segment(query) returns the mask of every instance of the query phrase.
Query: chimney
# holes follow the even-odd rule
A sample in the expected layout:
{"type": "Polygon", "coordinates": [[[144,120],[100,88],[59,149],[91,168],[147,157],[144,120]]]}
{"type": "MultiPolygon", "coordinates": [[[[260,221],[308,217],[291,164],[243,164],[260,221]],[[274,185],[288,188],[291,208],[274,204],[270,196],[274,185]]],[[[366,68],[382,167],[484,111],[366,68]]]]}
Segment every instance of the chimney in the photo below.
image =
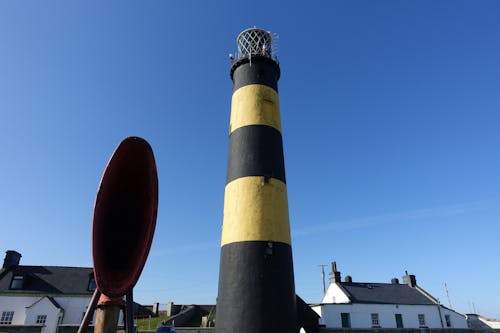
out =
{"type": "Polygon", "coordinates": [[[352,283],[352,277],[350,275],[346,275],[344,281],[347,283],[352,283]]]}
{"type": "Polygon", "coordinates": [[[4,260],[3,267],[1,268],[7,269],[11,268],[11,267],[19,265],[22,255],[16,251],[12,250],[7,250],[6,253],[4,260]]]}
{"type": "Polygon", "coordinates": [[[409,275],[406,270],[405,273],[407,274],[403,276],[403,282],[411,287],[415,287],[417,285],[416,280],[416,279],[415,275],[409,275]]]}
{"type": "Polygon", "coordinates": [[[394,277],[394,278],[391,279],[391,284],[399,284],[399,279],[394,277]]]}
{"type": "Polygon", "coordinates": [[[337,272],[336,262],[335,261],[331,263],[332,267],[332,271],[329,276],[330,282],[331,283],[340,283],[341,281],[341,274],[338,270],[337,272]]]}

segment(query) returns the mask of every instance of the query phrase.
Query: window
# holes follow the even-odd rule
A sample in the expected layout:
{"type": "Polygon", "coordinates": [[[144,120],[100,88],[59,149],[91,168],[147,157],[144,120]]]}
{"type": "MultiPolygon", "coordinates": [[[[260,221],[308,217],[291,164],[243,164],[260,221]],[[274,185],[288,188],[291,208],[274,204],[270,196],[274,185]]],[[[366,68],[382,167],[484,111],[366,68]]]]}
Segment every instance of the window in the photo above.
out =
{"type": "Polygon", "coordinates": [[[424,314],[418,314],[419,327],[426,327],[425,318],[424,314]]]}
{"type": "Polygon", "coordinates": [[[372,327],[374,328],[378,328],[380,327],[379,320],[379,314],[377,313],[372,313],[371,315],[372,327]]]}
{"type": "Polygon", "coordinates": [[[3,311],[1,316],[0,319],[0,325],[8,325],[12,324],[13,317],[14,313],[14,311],[3,311]]]}
{"type": "Polygon", "coordinates": [[[445,315],[446,327],[452,327],[451,319],[450,315],[445,315]]]}
{"type": "Polygon", "coordinates": [[[262,103],[264,119],[268,122],[274,125],[279,127],[279,118],[277,118],[278,113],[276,111],[276,107],[274,101],[269,99],[263,99],[262,103]]]}
{"type": "Polygon", "coordinates": [[[93,274],[91,274],[89,278],[88,289],[88,291],[95,291],[96,287],[96,284],[95,279],[93,274]]]}
{"type": "Polygon", "coordinates": [[[11,282],[10,289],[21,289],[23,288],[24,280],[24,276],[22,275],[14,275],[11,282]]]}
{"type": "MultiPolygon", "coordinates": [[[[92,324],[93,322],[93,318],[91,315],[89,322],[89,324],[92,324]]],[[[83,320],[85,316],[86,312],[83,312],[81,321],[83,321],[83,320]]]]}
{"type": "Polygon", "coordinates": [[[47,315],[38,315],[36,320],[36,324],[44,324],[46,323],[47,315]]]}
{"type": "Polygon", "coordinates": [[[351,327],[350,318],[350,314],[348,313],[341,313],[341,316],[342,328],[349,328],[351,327]]]}
{"type": "Polygon", "coordinates": [[[395,314],[395,316],[396,324],[397,328],[404,328],[402,314],[395,314]]]}

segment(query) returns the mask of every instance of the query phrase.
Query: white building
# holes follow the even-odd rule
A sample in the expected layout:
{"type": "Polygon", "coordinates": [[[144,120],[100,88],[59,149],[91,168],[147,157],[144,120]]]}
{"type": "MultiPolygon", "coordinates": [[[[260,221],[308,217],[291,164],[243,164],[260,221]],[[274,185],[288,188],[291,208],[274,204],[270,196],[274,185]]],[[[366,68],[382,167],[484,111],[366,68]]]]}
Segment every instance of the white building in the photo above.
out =
{"type": "Polygon", "coordinates": [[[423,289],[417,285],[415,276],[406,274],[403,278],[404,283],[400,284],[398,279],[394,278],[388,283],[353,282],[351,276],[346,276],[345,282],[341,282],[341,274],[336,269],[336,264],[332,262],[332,272],[330,276],[330,284],[321,303],[310,307],[320,315],[320,325],[324,325],[329,328],[468,328],[465,316],[443,306],[433,297],[423,289]]]}
{"type": "Polygon", "coordinates": [[[7,251],[3,266],[0,270],[0,332],[2,325],[44,325],[43,333],[52,333],[56,332],[58,324],[68,324],[79,325],[94,291],[96,287],[92,268],[47,266],[29,266],[19,265],[21,254],[15,251],[7,251]]]}

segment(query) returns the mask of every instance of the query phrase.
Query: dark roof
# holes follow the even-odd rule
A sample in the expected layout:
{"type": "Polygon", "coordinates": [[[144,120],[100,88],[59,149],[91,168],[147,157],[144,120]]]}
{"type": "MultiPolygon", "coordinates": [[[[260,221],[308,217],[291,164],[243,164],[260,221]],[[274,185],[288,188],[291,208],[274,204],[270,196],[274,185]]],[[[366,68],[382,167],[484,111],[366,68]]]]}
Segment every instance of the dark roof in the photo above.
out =
{"type": "Polygon", "coordinates": [[[93,277],[93,268],[77,267],[43,266],[29,266],[19,265],[0,272],[0,293],[18,294],[31,293],[56,294],[85,294],[92,295],[93,292],[88,290],[90,277],[93,277]],[[12,278],[16,275],[22,275],[24,278],[22,289],[10,289],[12,278]]]}
{"type": "Polygon", "coordinates": [[[426,305],[431,305],[436,304],[427,297],[416,288],[413,288],[405,284],[368,283],[344,282],[339,282],[341,288],[346,291],[352,303],[372,303],[395,304],[426,305]]]}
{"type": "Polygon", "coordinates": [[[134,318],[141,318],[154,317],[157,315],[147,307],[135,302],[133,302],[133,314],[134,318]]]}

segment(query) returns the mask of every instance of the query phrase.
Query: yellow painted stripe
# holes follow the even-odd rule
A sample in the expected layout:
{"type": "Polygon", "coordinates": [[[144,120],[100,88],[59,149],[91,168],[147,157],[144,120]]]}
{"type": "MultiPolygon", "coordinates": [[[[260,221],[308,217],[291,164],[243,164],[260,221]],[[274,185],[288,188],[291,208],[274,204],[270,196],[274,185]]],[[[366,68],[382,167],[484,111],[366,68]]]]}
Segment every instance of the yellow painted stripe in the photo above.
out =
{"type": "Polygon", "coordinates": [[[263,176],[250,176],[239,178],[227,184],[225,189],[224,210],[224,215],[222,235],[222,245],[234,242],[245,241],[270,241],[291,244],[289,219],[286,184],[281,181],[271,177],[266,184],[263,176]]]}
{"type": "Polygon", "coordinates": [[[240,88],[235,91],[232,96],[231,114],[230,121],[230,133],[240,127],[250,125],[266,125],[274,127],[281,132],[281,125],[279,103],[279,98],[277,92],[270,87],[258,84],[252,84],[240,88]]]}

